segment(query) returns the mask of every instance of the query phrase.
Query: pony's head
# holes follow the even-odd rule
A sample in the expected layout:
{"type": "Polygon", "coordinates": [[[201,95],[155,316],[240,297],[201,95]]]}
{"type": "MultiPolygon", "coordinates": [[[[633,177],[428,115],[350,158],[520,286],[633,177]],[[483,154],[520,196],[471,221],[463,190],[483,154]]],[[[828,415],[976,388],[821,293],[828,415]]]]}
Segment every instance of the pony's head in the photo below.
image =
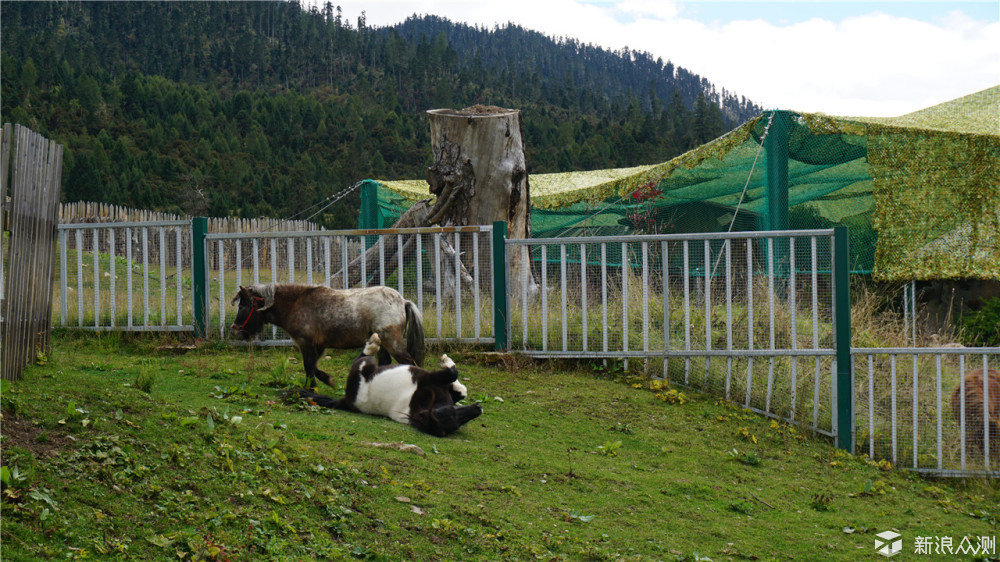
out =
{"type": "Polygon", "coordinates": [[[261,313],[274,304],[274,291],[272,285],[253,285],[249,287],[240,286],[239,291],[231,302],[237,305],[237,315],[230,329],[232,334],[247,339],[261,332],[265,322],[261,313]]]}

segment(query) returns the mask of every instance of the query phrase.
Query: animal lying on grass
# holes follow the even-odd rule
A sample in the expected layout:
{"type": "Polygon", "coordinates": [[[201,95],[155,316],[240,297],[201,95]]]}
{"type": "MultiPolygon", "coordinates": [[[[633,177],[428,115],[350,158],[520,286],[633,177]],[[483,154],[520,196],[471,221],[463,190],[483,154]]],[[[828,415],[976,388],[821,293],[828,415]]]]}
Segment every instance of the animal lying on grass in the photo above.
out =
{"type": "Polygon", "coordinates": [[[955,388],[951,400],[952,413],[960,426],[962,422],[963,399],[964,397],[964,415],[966,443],[972,451],[982,453],[985,448],[985,442],[989,442],[991,456],[996,456],[1000,451],[1000,370],[990,369],[984,373],[984,369],[977,369],[967,374],[962,385],[955,388]],[[985,430],[988,426],[989,432],[988,439],[985,430]],[[984,393],[984,382],[988,397],[984,393]],[[988,418],[984,417],[988,407],[988,418]]]}
{"type": "Polygon", "coordinates": [[[421,365],[424,357],[424,337],[420,310],[413,302],[405,299],[396,290],[382,286],[339,290],[320,285],[290,284],[257,284],[241,288],[231,302],[239,306],[230,333],[247,339],[260,333],[268,322],[285,330],[300,349],[307,378],[306,386],[313,389],[316,378],[333,387],[329,374],[317,368],[317,362],[326,348],[348,349],[362,347],[371,333],[380,335],[379,364],[388,364],[393,357],[400,363],[421,365]]]}
{"type": "Polygon", "coordinates": [[[458,373],[454,362],[446,355],[441,355],[440,370],[431,372],[416,366],[404,365],[378,366],[372,352],[378,350],[378,336],[374,333],[366,345],[363,355],[354,361],[347,378],[345,396],[337,399],[303,390],[299,390],[299,395],[313,404],[325,407],[388,417],[400,423],[407,424],[427,434],[442,437],[452,434],[465,424],[481,415],[483,408],[479,405],[459,406],[455,404],[467,396],[467,388],[458,381],[458,373]]]}

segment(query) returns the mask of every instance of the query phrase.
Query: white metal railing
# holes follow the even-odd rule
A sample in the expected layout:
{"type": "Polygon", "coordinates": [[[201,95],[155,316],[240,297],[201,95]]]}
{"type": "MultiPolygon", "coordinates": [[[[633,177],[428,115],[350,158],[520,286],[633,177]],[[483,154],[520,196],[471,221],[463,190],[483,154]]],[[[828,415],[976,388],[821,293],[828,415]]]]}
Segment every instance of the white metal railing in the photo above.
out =
{"type": "MultiPolygon", "coordinates": [[[[759,413],[800,424],[827,435],[836,435],[835,349],[830,230],[506,240],[508,339],[510,349],[532,356],[638,361],[650,376],[716,393],[759,413]]],[[[421,307],[429,342],[493,343],[494,318],[491,226],[479,227],[223,234],[206,234],[206,273],[212,330],[226,339],[236,309],[228,303],[241,284],[276,282],[321,283],[336,287],[390,285],[421,307]]],[[[940,476],[1000,475],[1000,449],[987,437],[982,448],[973,449],[977,435],[989,435],[989,420],[998,416],[990,407],[988,384],[983,388],[983,429],[976,429],[952,412],[951,397],[972,370],[1000,368],[1000,348],[851,349],[856,450],[902,467],[940,476]]],[[[93,330],[192,331],[194,320],[191,221],[59,224],[57,293],[60,325],[93,330]]],[[[261,342],[267,345],[291,345],[287,335],[273,329],[261,342]]],[[[905,309],[915,317],[912,295],[905,309]]]]}
{"type": "Polygon", "coordinates": [[[835,371],[832,282],[832,230],[821,230],[507,240],[508,256],[514,267],[510,289],[511,348],[534,357],[575,357],[630,361],[641,360],[648,375],[716,391],[766,415],[803,423],[822,433],[833,434],[832,375],[835,371]]]}
{"type": "Polygon", "coordinates": [[[997,397],[990,397],[991,388],[986,377],[982,377],[981,401],[966,402],[966,376],[974,370],[1000,369],[1000,348],[947,348],[856,348],[852,350],[855,378],[856,425],[856,451],[877,459],[888,459],[893,465],[939,476],[981,476],[1000,477],[1000,454],[995,441],[998,429],[990,420],[1000,419],[1000,412],[996,412],[997,397]],[[988,438],[992,430],[994,441],[988,438]]]}
{"type": "Polygon", "coordinates": [[[56,287],[60,305],[60,326],[72,325],[89,330],[172,331],[189,331],[193,329],[191,321],[193,312],[189,289],[191,282],[191,221],[166,221],[59,224],[59,279],[56,287]]]}

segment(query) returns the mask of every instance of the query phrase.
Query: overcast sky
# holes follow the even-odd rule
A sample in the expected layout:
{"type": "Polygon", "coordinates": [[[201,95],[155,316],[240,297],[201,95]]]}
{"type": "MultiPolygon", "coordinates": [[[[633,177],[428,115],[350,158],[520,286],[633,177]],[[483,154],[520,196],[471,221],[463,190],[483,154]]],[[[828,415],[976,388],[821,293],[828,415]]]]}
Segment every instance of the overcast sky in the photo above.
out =
{"type": "MultiPolygon", "coordinates": [[[[395,25],[413,14],[433,14],[458,22],[488,27],[509,22],[555,37],[570,37],[617,51],[624,47],[653,54],[708,79],[717,86],[745,96],[764,107],[853,116],[898,116],[1000,84],[1000,3],[995,0],[968,2],[718,1],[608,0],[511,0],[497,1],[425,0],[332,1],[354,25],[363,10],[369,26],[395,25]]],[[[308,4],[322,5],[323,0],[303,0],[308,4]]]]}

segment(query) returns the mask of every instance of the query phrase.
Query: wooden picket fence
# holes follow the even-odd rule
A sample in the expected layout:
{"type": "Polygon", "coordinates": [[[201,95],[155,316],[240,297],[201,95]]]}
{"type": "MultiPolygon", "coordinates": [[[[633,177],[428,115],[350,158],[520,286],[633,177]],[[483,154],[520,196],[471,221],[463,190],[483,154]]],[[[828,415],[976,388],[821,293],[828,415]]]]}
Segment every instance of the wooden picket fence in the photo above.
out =
{"type": "Polygon", "coordinates": [[[3,219],[0,272],[0,379],[19,380],[25,366],[49,350],[54,254],[57,230],[62,166],[63,146],[47,139],[24,126],[4,124],[0,146],[0,215],[3,219]],[[7,202],[8,187],[11,198],[7,202]]]}
{"type": "MultiPolygon", "coordinates": [[[[87,202],[73,202],[59,205],[60,225],[71,225],[76,228],[67,229],[68,237],[66,241],[71,245],[103,252],[113,255],[125,255],[127,245],[131,242],[137,249],[140,244],[141,228],[130,229],[131,239],[123,232],[115,237],[107,237],[103,225],[135,225],[176,221],[191,221],[191,216],[136,209],[103,203],[87,202]],[[114,240],[115,248],[109,247],[114,240]]],[[[207,232],[214,234],[317,232],[326,230],[321,226],[309,221],[266,218],[249,219],[230,217],[207,218],[207,232]]],[[[160,261],[161,255],[165,253],[169,261],[175,250],[172,237],[168,240],[158,236],[151,236],[143,246],[143,258],[155,263],[160,261]]],[[[278,259],[283,264],[287,259],[288,248],[282,247],[276,255],[265,254],[261,256],[261,266],[270,267],[270,259],[278,259]]],[[[309,252],[304,239],[295,242],[296,247],[291,250],[304,265],[309,252]]],[[[230,249],[224,257],[224,262],[228,268],[239,268],[237,253],[230,249]]],[[[190,255],[190,236],[185,236],[178,242],[184,255],[190,255]]],[[[319,264],[322,249],[318,247],[310,251],[319,264]]],[[[360,248],[360,242],[354,241],[350,244],[352,252],[360,248]]]]}
{"type": "MultiPolygon", "coordinates": [[[[127,223],[184,220],[190,220],[190,216],[136,209],[111,204],[81,201],[61,204],[59,208],[59,224],[107,223],[127,223]]],[[[208,218],[208,231],[214,233],[280,232],[321,231],[323,227],[310,221],[261,218],[249,219],[230,217],[208,218]]]]}

